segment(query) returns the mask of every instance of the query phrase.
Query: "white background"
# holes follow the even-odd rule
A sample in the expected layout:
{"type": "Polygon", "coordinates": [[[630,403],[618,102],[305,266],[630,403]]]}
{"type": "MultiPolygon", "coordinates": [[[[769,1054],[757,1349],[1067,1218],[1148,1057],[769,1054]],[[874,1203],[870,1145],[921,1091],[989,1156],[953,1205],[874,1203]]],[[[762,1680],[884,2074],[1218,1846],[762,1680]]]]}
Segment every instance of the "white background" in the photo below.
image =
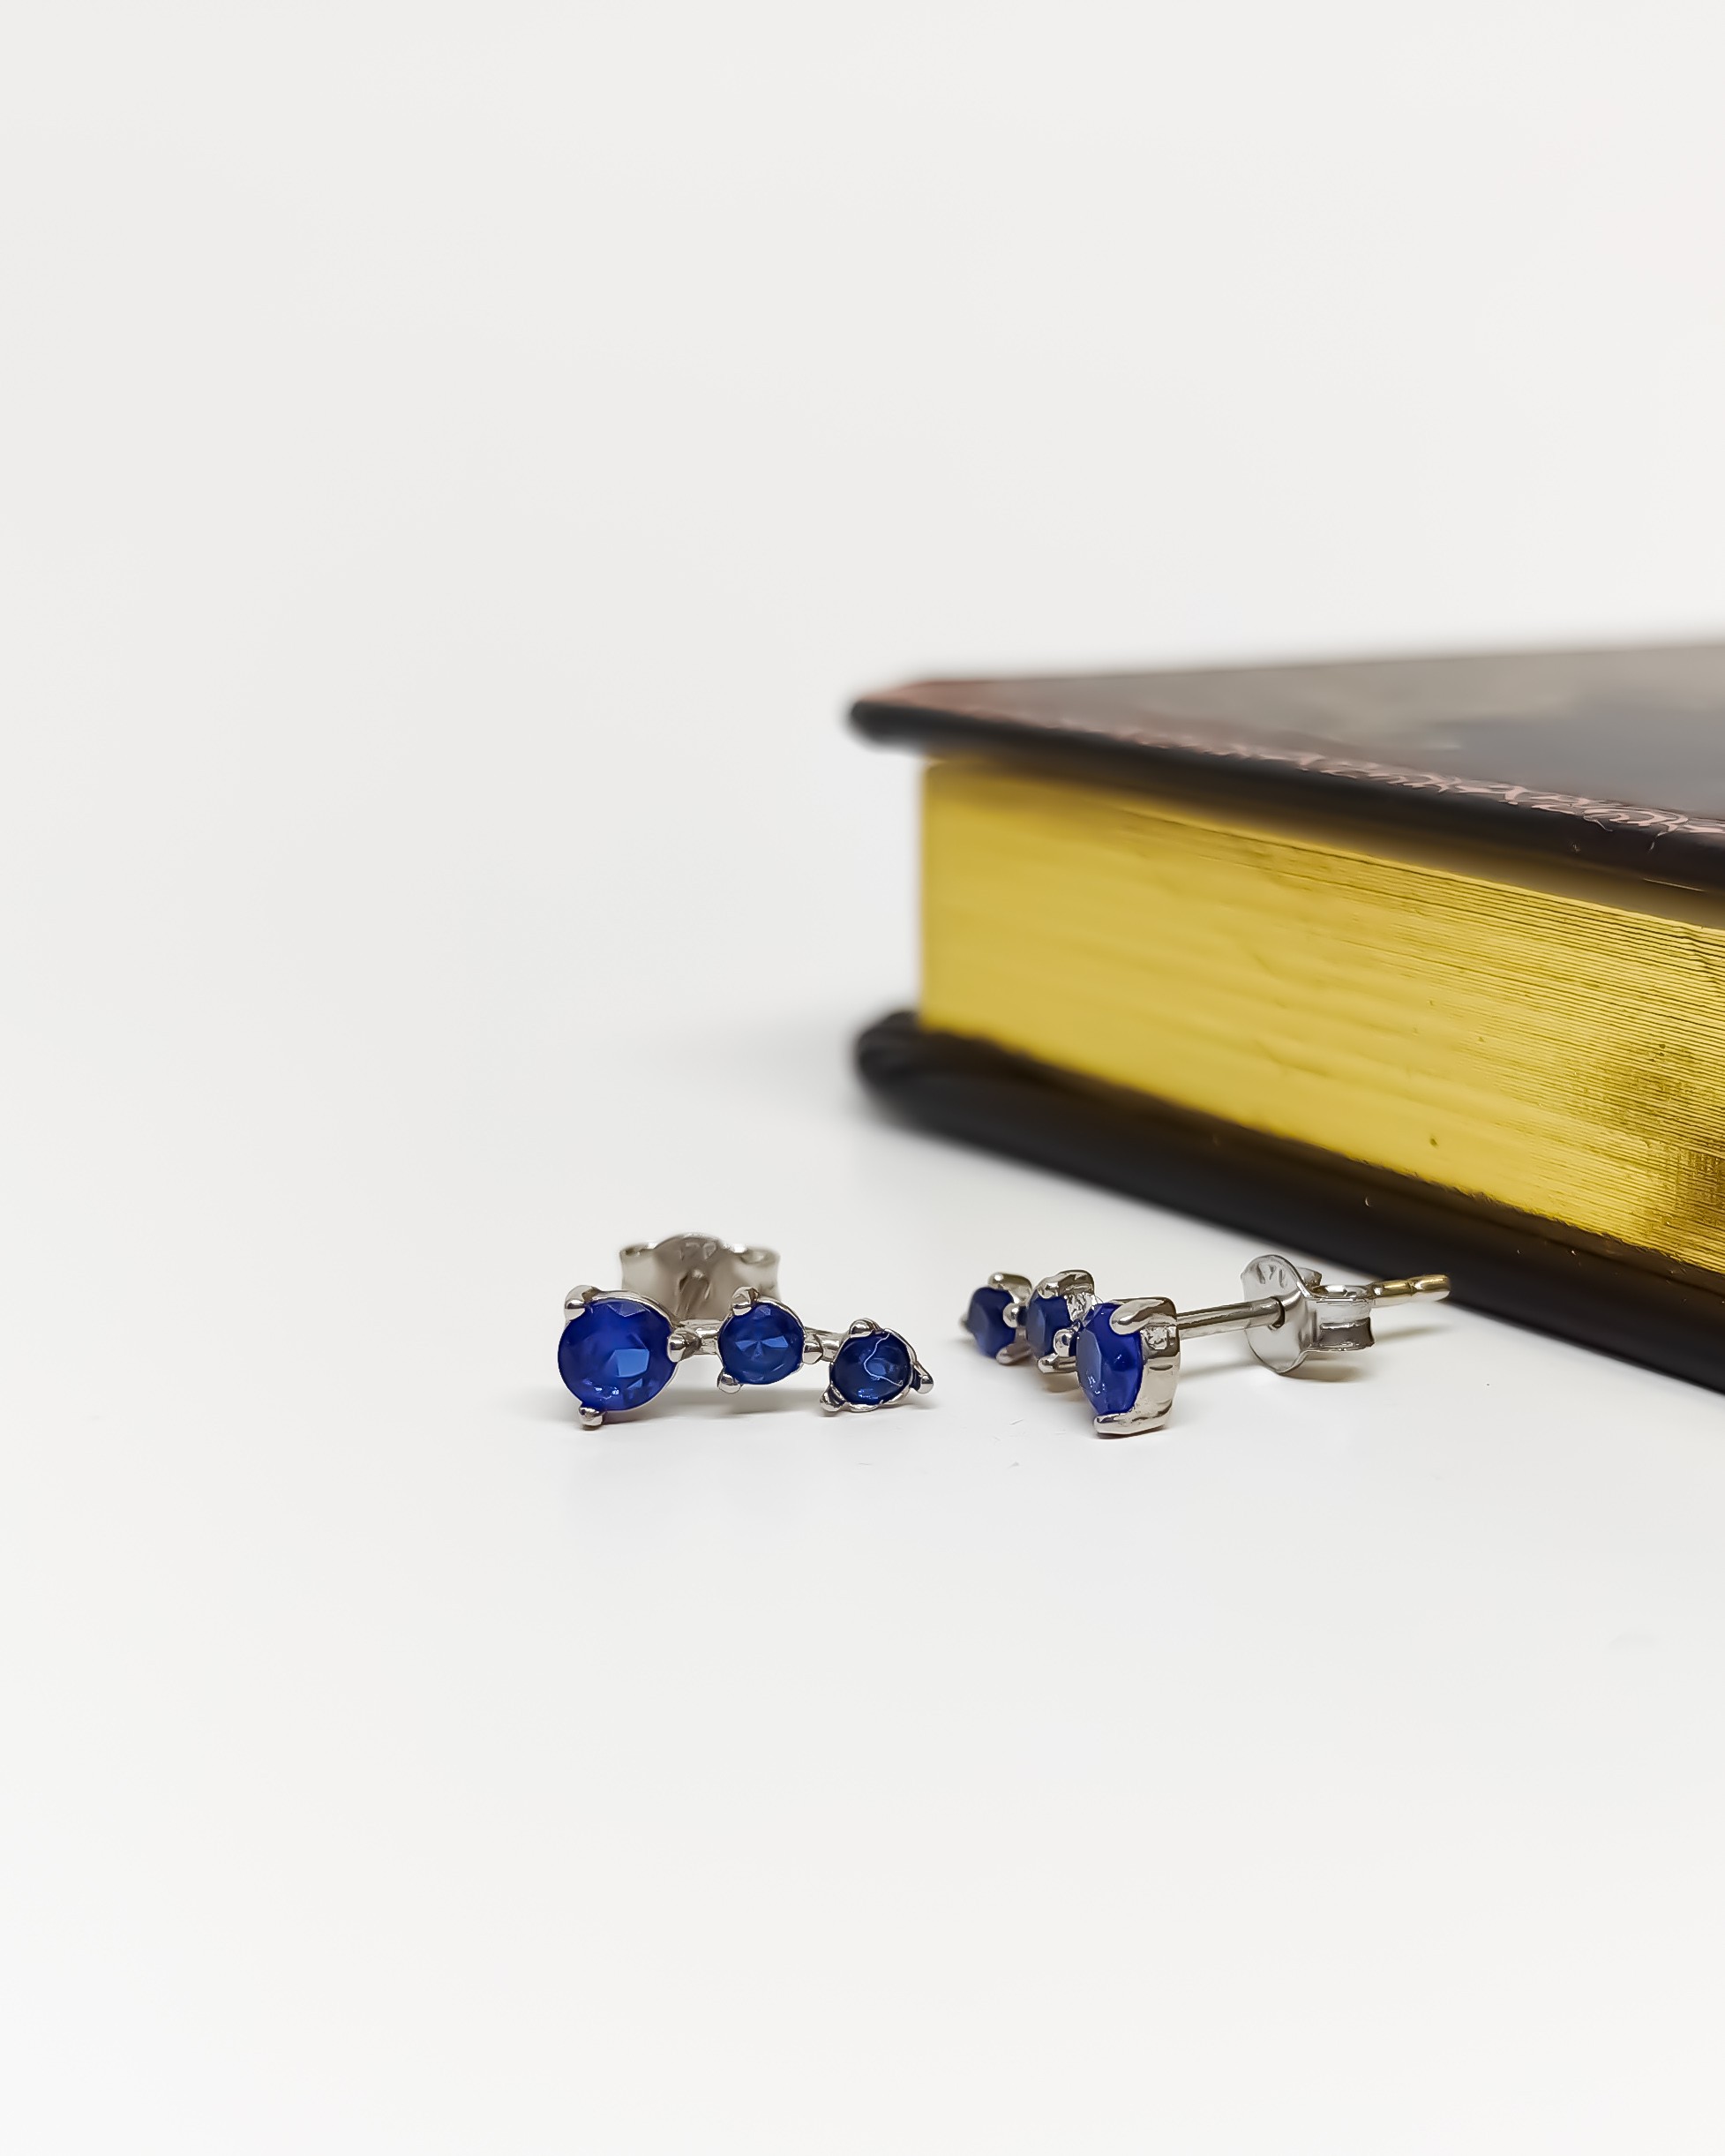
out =
{"type": "Polygon", "coordinates": [[[889,1128],[848,1077],[850,1033],[914,991],[913,765],[849,742],[838,715],[855,690],[918,672],[1720,630],[1725,624],[1725,159],[1717,9],[1648,4],[713,7],[12,5],[0,30],[0,939],[4,958],[0,1570],[0,2144],[37,2152],[595,2152],[1717,2150],[1725,1927],[1725,1402],[1453,1311],[1406,1318],[1333,1381],[1280,1381],[1208,1343],[1159,1439],[1098,1446],[1075,1402],[973,1356],[951,1321],[987,1268],[1088,1263],[1116,1290],[1225,1296],[1249,1243],[889,1128]],[[626,1240],[689,1226],[780,1243],[794,1303],[903,1325],[939,1380],[926,1406],[827,1423],[810,1380],[727,1406],[696,1370],[631,1425],[583,1435],[551,1367],[560,1296],[626,1240]]]}

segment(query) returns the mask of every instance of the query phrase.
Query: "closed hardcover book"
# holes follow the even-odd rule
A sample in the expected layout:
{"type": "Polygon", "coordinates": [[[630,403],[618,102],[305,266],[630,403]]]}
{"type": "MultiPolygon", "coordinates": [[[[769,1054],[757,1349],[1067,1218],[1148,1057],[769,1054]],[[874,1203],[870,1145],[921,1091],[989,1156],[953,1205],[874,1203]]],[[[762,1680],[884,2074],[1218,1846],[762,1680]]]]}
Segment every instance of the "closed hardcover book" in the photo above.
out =
{"type": "Polygon", "coordinates": [[[1725,644],[916,684],[861,699],[851,716],[864,735],[926,753],[922,1002],[869,1029],[859,1046],[866,1080],[905,1114],[941,1131],[1382,1273],[1449,1271],[1458,1299],[1725,1390],[1725,644]]]}

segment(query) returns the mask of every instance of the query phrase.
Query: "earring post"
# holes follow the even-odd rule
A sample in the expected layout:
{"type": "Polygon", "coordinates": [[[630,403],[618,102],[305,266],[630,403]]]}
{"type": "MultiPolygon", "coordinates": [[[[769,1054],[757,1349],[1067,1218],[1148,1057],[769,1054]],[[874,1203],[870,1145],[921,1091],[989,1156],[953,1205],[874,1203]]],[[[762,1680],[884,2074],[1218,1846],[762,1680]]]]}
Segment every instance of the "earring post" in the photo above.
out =
{"type": "Polygon", "coordinates": [[[1259,1325],[1279,1326],[1285,1314],[1285,1307],[1279,1297],[1267,1296],[1249,1302],[1209,1307],[1189,1312],[1175,1311],[1174,1320],[1182,1340],[1242,1330],[1259,1325]]]}
{"type": "Polygon", "coordinates": [[[1369,1283],[1364,1290],[1373,1301],[1441,1300],[1447,1298],[1451,1291],[1450,1277],[1444,1274],[1437,1273],[1369,1283]]]}

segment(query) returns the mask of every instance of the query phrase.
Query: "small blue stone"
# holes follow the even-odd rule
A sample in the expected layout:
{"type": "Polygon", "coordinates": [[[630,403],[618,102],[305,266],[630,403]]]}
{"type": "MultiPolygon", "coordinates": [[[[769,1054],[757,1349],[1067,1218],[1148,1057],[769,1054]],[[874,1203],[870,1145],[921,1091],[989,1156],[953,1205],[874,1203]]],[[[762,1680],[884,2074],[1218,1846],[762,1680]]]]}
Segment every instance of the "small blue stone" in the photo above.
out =
{"type": "Polygon", "coordinates": [[[1054,1333],[1070,1326],[1071,1315],[1068,1301],[1064,1296],[1039,1296],[1031,1298],[1025,1313],[1025,1334],[1031,1354],[1039,1358],[1054,1355],[1054,1333]]]}
{"type": "Polygon", "coordinates": [[[911,1384],[913,1366],[911,1350],[900,1337],[889,1332],[877,1331],[846,1340],[839,1349],[831,1369],[831,1386],[841,1399],[856,1405],[879,1407],[898,1398],[911,1384]]]}
{"type": "Polygon", "coordinates": [[[1002,1313],[1012,1298],[1006,1289],[986,1286],[977,1289],[971,1299],[964,1323],[982,1354],[992,1358],[1013,1345],[1016,1335],[1013,1327],[1003,1320],[1002,1313]]]}
{"type": "Polygon", "coordinates": [[[1096,1415],[1114,1416],[1129,1413],[1136,1403],[1144,1373],[1144,1356],[1142,1335],[1115,1333],[1109,1321],[1118,1303],[1104,1303],[1092,1307],[1076,1339],[1075,1354],[1078,1379],[1096,1415]]]}
{"type": "Polygon", "coordinates": [[[600,1413],[617,1413],[641,1406],[667,1385],[675,1369],[669,1354],[670,1323],[662,1312],[634,1298],[617,1295],[596,1297],[586,1303],[566,1325],[559,1342],[558,1361],[561,1379],[583,1406],[600,1413]]]}
{"type": "Polygon", "coordinates": [[[802,1366],[805,1339],[804,1326],[790,1311],[769,1302],[757,1301],[749,1310],[730,1316],[719,1328],[716,1345],[724,1371],[742,1385],[769,1385],[781,1380],[802,1366]]]}

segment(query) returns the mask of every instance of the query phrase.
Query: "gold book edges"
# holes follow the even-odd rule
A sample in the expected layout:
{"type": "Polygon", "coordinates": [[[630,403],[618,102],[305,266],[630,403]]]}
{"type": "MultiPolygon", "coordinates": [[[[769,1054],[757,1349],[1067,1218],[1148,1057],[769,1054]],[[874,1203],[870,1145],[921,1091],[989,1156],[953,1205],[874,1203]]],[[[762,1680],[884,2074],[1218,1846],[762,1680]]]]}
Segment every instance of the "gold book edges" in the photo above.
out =
{"type": "Polygon", "coordinates": [[[1725,1262],[1725,903],[1625,876],[1478,859],[1470,850],[1401,847],[1394,859],[1350,838],[1226,815],[1166,798],[1091,787],[1007,766],[954,759],[929,766],[925,800],[923,1022],[1241,1124],[1721,1272],[1725,1262]]]}

